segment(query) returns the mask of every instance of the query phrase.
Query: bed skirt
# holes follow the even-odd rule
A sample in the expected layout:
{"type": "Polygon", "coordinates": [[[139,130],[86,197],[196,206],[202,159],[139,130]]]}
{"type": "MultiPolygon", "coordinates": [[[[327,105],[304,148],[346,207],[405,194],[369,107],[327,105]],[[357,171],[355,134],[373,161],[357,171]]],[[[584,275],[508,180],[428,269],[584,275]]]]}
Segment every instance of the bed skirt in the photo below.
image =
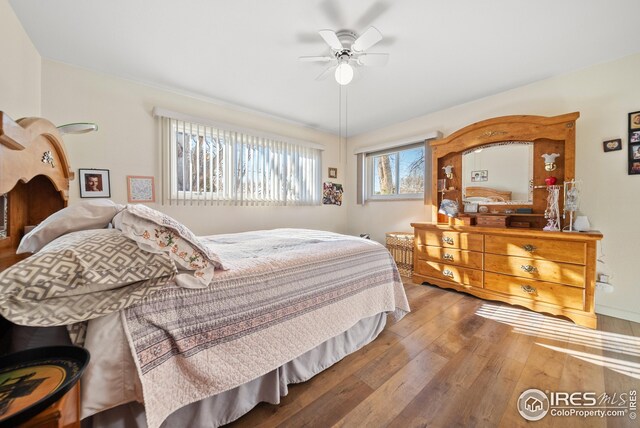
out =
{"type": "MultiPolygon", "coordinates": [[[[279,404],[280,398],[288,394],[288,385],[306,381],[351,353],[356,351],[374,340],[383,329],[386,323],[386,313],[381,313],[362,320],[345,332],[328,340],[315,348],[274,370],[260,377],[233,389],[186,406],[172,413],[162,424],[162,428],[203,427],[216,427],[232,422],[248,412],[260,402],[279,404]]],[[[99,413],[82,420],[82,428],[96,428],[147,427],[143,404],[136,402],[130,402],[99,413]]]]}

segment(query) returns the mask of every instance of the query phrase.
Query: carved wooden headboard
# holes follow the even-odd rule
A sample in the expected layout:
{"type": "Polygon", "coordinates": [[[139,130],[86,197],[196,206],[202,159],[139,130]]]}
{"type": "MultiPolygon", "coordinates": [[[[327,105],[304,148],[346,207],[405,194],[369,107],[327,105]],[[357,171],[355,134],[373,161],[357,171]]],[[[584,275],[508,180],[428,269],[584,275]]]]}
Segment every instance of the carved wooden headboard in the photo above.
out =
{"type": "Polygon", "coordinates": [[[57,129],[50,121],[40,118],[24,118],[14,122],[6,113],[0,112],[0,196],[6,194],[8,221],[6,238],[0,240],[0,271],[22,259],[25,255],[16,255],[15,251],[24,233],[24,226],[37,224],[56,211],[66,207],[68,199],[69,181],[74,179],[74,174],[71,170],[62,139],[57,129]]]}
{"type": "Polygon", "coordinates": [[[495,189],[487,187],[473,186],[466,186],[464,198],[471,197],[483,197],[493,201],[500,202],[504,202],[511,201],[512,193],[511,191],[502,191],[495,189]]]}

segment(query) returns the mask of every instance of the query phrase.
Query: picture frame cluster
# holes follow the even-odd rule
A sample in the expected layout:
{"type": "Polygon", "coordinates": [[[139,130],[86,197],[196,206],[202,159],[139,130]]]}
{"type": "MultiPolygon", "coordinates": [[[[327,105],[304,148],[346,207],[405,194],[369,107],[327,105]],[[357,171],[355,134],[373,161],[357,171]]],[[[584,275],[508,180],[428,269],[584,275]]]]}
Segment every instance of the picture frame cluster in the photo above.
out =
{"type": "Polygon", "coordinates": [[[628,138],[628,174],[633,175],[640,174],[640,111],[639,111],[629,113],[629,118],[628,125],[629,131],[628,138]]]}

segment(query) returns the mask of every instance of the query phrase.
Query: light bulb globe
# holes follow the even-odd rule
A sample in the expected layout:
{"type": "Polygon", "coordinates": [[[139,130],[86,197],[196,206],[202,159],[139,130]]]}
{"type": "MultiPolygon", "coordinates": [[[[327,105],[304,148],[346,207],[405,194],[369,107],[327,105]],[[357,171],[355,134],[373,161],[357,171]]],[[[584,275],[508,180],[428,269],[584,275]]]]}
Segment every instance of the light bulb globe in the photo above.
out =
{"type": "Polygon", "coordinates": [[[348,63],[344,62],[339,64],[335,72],[335,78],[337,82],[341,85],[345,85],[349,84],[352,80],[354,74],[353,69],[348,63]]]}

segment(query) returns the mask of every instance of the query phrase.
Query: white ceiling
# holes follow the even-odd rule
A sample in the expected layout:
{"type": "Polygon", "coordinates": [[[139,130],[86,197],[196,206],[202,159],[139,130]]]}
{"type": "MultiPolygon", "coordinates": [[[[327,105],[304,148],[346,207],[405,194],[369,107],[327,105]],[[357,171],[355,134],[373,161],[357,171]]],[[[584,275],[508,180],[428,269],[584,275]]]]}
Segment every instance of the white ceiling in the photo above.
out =
{"type": "Polygon", "coordinates": [[[348,29],[360,33],[374,24],[386,38],[369,52],[390,52],[390,61],[384,68],[363,68],[348,87],[348,135],[354,135],[553,76],[640,52],[638,33],[640,0],[393,0],[381,1],[353,0],[54,0],[9,0],[42,57],[130,79],[196,94],[287,119],[330,132],[338,133],[338,85],[332,77],[320,82],[315,80],[325,65],[299,62],[297,56],[329,54],[329,50],[317,33],[318,29],[348,29]]]}

